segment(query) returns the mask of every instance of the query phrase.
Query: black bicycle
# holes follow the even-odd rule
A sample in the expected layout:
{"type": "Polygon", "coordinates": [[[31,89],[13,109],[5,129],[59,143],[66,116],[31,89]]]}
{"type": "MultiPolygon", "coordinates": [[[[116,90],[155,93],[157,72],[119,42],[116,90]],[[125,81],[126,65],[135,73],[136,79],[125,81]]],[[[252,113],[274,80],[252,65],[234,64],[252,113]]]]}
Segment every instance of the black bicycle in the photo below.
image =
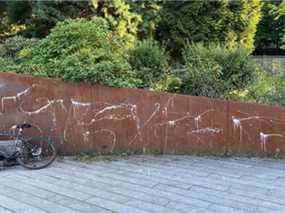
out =
{"type": "Polygon", "coordinates": [[[14,126],[11,131],[7,132],[0,132],[0,137],[7,137],[10,139],[0,140],[0,157],[6,162],[15,160],[17,162],[22,166],[28,169],[40,169],[44,168],[48,166],[56,159],[58,152],[55,144],[50,138],[40,137],[30,137],[24,136],[24,129],[32,128],[32,124],[23,123],[25,124],[19,124],[14,126]]]}

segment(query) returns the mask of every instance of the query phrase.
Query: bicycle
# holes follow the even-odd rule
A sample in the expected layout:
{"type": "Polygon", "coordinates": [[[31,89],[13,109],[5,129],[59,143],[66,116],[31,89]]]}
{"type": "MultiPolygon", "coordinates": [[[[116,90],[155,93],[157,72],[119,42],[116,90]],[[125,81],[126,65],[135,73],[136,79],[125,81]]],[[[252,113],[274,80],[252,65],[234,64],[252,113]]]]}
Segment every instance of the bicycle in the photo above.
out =
{"type": "Polygon", "coordinates": [[[25,123],[24,124],[20,124],[13,126],[11,131],[5,132],[0,132],[0,137],[8,137],[12,139],[8,140],[0,140],[0,157],[6,162],[15,160],[22,166],[28,169],[40,169],[44,168],[48,166],[57,158],[58,152],[55,144],[50,138],[40,137],[33,137],[29,138],[24,135],[24,129],[32,128],[32,124],[25,123]]]}

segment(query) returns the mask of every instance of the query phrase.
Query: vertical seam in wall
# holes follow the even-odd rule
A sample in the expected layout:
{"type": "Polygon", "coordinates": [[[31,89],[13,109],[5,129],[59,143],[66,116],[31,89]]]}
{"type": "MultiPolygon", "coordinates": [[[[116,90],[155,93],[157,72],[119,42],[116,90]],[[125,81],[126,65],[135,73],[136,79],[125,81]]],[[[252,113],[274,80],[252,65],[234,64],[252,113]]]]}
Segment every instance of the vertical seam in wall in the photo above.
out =
{"type": "Polygon", "coordinates": [[[229,122],[230,120],[229,115],[230,117],[229,112],[229,101],[227,97],[226,102],[226,120],[227,118],[226,123],[226,148],[225,152],[228,153],[229,151],[230,142],[229,141],[229,124],[230,126],[229,122]]]}

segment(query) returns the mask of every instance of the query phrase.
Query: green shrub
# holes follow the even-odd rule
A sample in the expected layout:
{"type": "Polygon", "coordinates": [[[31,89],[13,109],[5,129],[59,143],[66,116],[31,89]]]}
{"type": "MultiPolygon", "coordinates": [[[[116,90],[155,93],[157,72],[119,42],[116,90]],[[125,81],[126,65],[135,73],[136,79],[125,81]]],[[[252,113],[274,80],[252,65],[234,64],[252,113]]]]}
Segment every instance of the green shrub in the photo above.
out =
{"type": "Polygon", "coordinates": [[[183,53],[183,59],[185,63],[185,69],[183,69],[179,75],[182,76],[182,85],[180,90],[183,93],[200,96],[217,97],[221,97],[223,93],[223,83],[221,80],[222,68],[213,57],[210,57],[210,50],[201,44],[195,45],[188,45],[183,53]]]}
{"type": "Polygon", "coordinates": [[[243,90],[239,90],[233,91],[230,95],[231,99],[237,100],[240,101],[248,101],[269,104],[276,104],[280,105],[285,106],[285,68],[284,71],[276,74],[269,73],[261,70],[258,73],[257,77],[253,83],[243,90]]]}
{"type": "Polygon", "coordinates": [[[271,100],[272,103],[276,103],[280,105],[285,106],[285,69],[284,72],[281,74],[276,76],[276,82],[274,84],[275,89],[274,89],[272,93],[271,100]]]}
{"type": "Polygon", "coordinates": [[[37,41],[38,40],[34,39],[25,38],[21,36],[15,36],[7,39],[2,43],[0,45],[0,57],[7,57],[14,58],[19,51],[25,48],[27,48],[33,46],[37,41]]]}
{"type": "Polygon", "coordinates": [[[256,72],[260,67],[249,57],[247,50],[243,49],[229,50],[225,48],[218,45],[209,45],[208,51],[209,57],[213,58],[222,68],[222,72],[221,79],[225,82],[225,86],[228,91],[232,90],[241,89],[245,87],[252,81],[255,76],[256,72]]]}
{"type": "Polygon", "coordinates": [[[137,75],[143,82],[142,87],[148,87],[159,80],[165,74],[168,67],[168,62],[169,58],[167,53],[165,49],[159,45],[157,41],[151,40],[143,40],[145,41],[138,42],[134,49],[130,50],[130,58],[129,60],[132,67],[135,71],[137,75]]]}
{"type": "Polygon", "coordinates": [[[0,57],[0,64],[1,72],[11,72],[15,71],[15,68],[16,70],[18,66],[14,63],[12,59],[8,58],[6,58],[0,57]]]}
{"type": "Polygon", "coordinates": [[[161,91],[174,92],[179,92],[182,82],[180,78],[174,74],[166,74],[157,82],[156,82],[152,85],[151,86],[150,90],[161,92],[161,91]]]}
{"type": "Polygon", "coordinates": [[[226,97],[230,91],[246,87],[253,79],[258,67],[249,57],[246,51],[241,49],[233,50],[228,50],[224,47],[217,45],[213,45],[206,46],[200,43],[198,44],[187,45],[183,53],[183,59],[185,68],[180,72],[182,82],[180,92],[195,95],[199,95],[211,97],[226,97]]]}
{"type": "Polygon", "coordinates": [[[126,57],[127,51],[120,37],[110,30],[109,26],[106,20],[102,18],[95,18],[91,20],[83,19],[67,20],[58,24],[52,29],[50,34],[45,38],[41,40],[33,47],[24,49],[19,53],[19,64],[18,72],[27,72],[34,75],[59,78],[66,80],[81,81],[85,81],[113,86],[136,87],[140,82],[136,77],[129,64],[126,57]]]}

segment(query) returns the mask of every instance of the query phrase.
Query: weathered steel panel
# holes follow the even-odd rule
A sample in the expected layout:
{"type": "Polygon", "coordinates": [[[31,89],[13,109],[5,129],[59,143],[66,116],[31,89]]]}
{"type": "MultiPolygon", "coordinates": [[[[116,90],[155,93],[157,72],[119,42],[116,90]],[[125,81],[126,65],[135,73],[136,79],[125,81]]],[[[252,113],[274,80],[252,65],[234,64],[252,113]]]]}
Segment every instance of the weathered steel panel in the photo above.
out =
{"type": "Polygon", "coordinates": [[[234,102],[230,102],[229,111],[229,136],[230,134],[229,143],[230,151],[234,153],[265,154],[272,154],[285,153],[285,109],[281,107],[277,107],[264,105],[254,104],[249,104],[234,102]]]}
{"type": "Polygon", "coordinates": [[[14,74],[0,73],[0,130],[7,130],[16,123],[29,122],[36,128],[27,131],[31,135],[51,135],[61,148],[61,152],[68,154],[83,152],[97,151],[102,153],[123,150],[169,153],[223,153],[227,151],[237,153],[247,153],[264,154],[285,153],[285,109],[280,107],[272,107],[263,105],[232,102],[207,98],[165,93],[159,93],[137,89],[115,88],[96,85],[68,83],[56,80],[14,74]]]}

